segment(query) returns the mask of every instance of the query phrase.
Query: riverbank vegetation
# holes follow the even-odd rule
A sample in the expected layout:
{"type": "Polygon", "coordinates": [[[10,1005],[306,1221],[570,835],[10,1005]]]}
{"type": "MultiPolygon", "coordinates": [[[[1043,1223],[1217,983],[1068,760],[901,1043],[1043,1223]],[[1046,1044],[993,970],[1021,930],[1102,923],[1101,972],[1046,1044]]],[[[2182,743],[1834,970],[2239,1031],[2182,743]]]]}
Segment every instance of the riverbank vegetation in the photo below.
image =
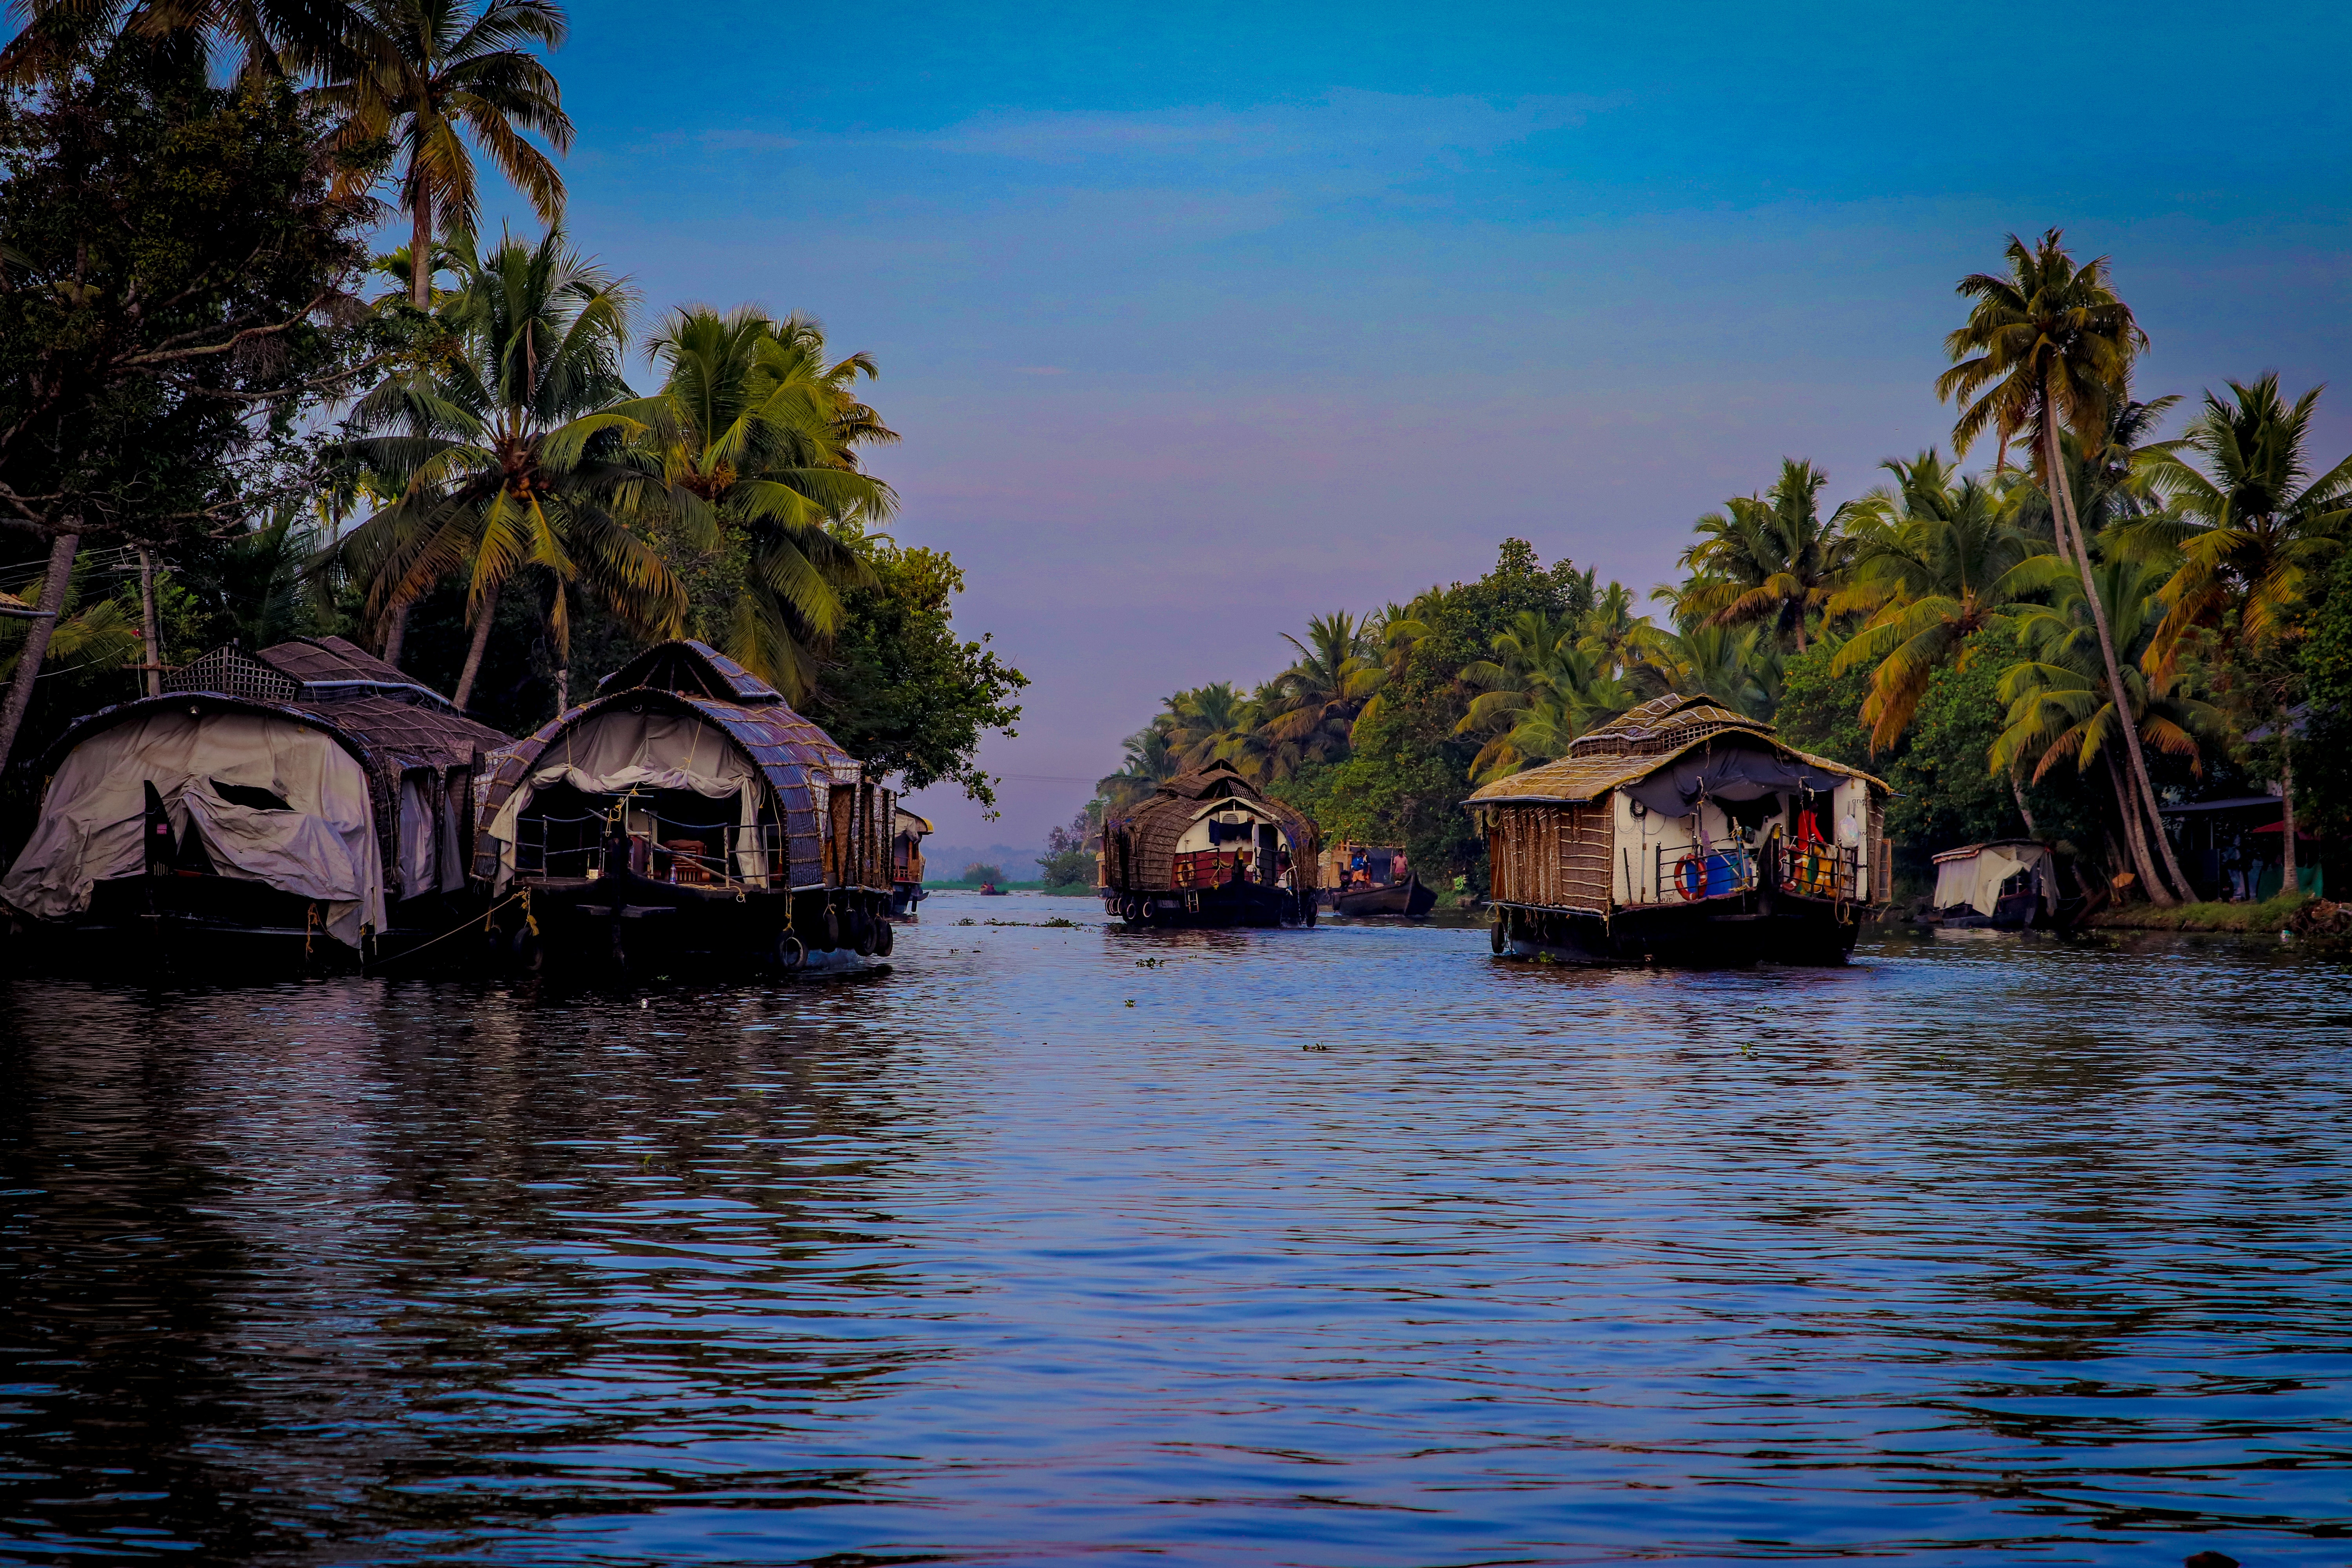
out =
{"type": "Polygon", "coordinates": [[[507,731],[527,732],[656,637],[703,637],[772,684],[860,758],[915,788],[947,780],[990,802],[975,756],[982,734],[1013,726],[1025,677],[951,624],[961,572],[947,554],[892,536],[898,500],[866,459],[897,437],[864,394],[880,370],[870,355],[835,349],[813,316],[688,305],[650,312],[625,274],[570,245],[557,161],[573,137],[547,55],[565,39],[564,11],[550,0],[332,0],[321,5],[124,9],[34,0],[0,75],[0,519],[19,540],[0,631],[0,760],[35,755],[75,714],[156,688],[163,670],[234,637],[251,647],[299,634],[351,637],[507,731]],[[479,235],[481,160],[525,195],[542,226],[530,235],[479,235]],[[399,218],[408,244],[372,254],[371,236],[399,218]],[[634,354],[652,360],[656,385],[634,387],[625,372],[634,354]],[[207,75],[215,58],[236,62],[226,85],[207,75]]]}
{"type": "Polygon", "coordinates": [[[1417,865],[1484,886],[1484,853],[1459,803],[1479,784],[1563,755],[1577,734],[1660,692],[1702,693],[1778,727],[1795,745],[1881,774],[1895,791],[1887,826],[1915,886],[1936,851],[1974,840],[2020,835],[2061,840],[2124,895],[2174,910],[2196,896],[2159,816],[2170,800],[2274,790],[2285,803],[2285,887],[2312,867],[2312,825],[2337,844],[2352,825],[2352,569],[2343,548],[2352,513],[2352,463],[2312,449],[2319,388],[2287,389],[2267,373],[2185,399],[2141,395],[2133,371],[2148,340],[2100,260],[2077,263],[2057,232],[2010,241],[1999,269],[1963,279],[1938,393],[1955,407],[1955,425],[1834,503],[1832,477],[1802,458],[1691,523],[1678,580],[1642,596],[1509,539],[1490,574],[1358,614],[1336,610],[1288,639],[1290,662],[1251,687],[1227,681],[1176,692],[1125,744],[1124,766],[1101,781],[1093,811],[1119,811],[1178,771],[1222,758],[1316,817],[1328,836],[1407,844],[1417,865]]]}

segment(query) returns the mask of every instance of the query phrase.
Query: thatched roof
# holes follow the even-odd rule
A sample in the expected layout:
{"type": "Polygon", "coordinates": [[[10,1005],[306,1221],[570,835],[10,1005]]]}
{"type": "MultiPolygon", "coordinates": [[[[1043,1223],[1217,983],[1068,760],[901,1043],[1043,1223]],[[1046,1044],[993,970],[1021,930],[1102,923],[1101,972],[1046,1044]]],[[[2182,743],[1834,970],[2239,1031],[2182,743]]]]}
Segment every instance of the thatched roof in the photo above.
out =
{"type": "Polygon", "coordinates": [[[1108,868],[1114,885],[1118,885],[1118,845],[1123,838],[1127,852],[1125,889],[1139,891],[1163,891],[1174,887],[1173,847],[1207,802],[1228,798],[1244,801],[1276,820],[1286,841],[1300,889],[1315,887],[1317,836],[1315,825],[1296,809],[1262,793],[1228,763],[1220,760],[1162,783],[1152,796],[1105,823],[1105,843],[1109,851],[1108,868]]]}
{"type": "Polygon", "coordinates": [[[1822,770],[1866,781],[1884,789],[1884,783],[1856,768],[1799,751],[1778,739],[1774,725],[1727,710],[1710,698],[1667,694],[1635,708],[1571,741],[1569,756],[1492,781],[1475,791],[1465,804],[1471,807],[1518,803],[1584,803],[1664,769],[1684,754],[1718,740],[1766,748],[1822,770]]]}
{"type": "Polygon", "coordinates": [[[357,736],[394,771],[421,768],[440,772],[468,763],[477,752],[486,755],[512,745],[512,738],[461,713],[450,700],[395,667],[341,637],[298,638],[259,651],[259,661],[300,683],[299,704],[322,714],[357,736]]]}
{"type": "MultiPolygon", "coordinates": [[[[757,765],[774,793],[785,831],[792,887],[812,887],[824,881],[823,851],[813,790],[848,784],[862,776],[862,766],[820,728],[783,703],[780,694],[705,644],[681,639],[658,645],[600,683],[596,697],[568,710],[497,758],[479,813],[484,823],[493,819],[548,748],[586,721],[616,706],[657,705],[703,720],[721,731],[757,765]]],[[[488,879],[498,875],[496,847],[485,835],[476,840],[476,875],[488,879]]]]}

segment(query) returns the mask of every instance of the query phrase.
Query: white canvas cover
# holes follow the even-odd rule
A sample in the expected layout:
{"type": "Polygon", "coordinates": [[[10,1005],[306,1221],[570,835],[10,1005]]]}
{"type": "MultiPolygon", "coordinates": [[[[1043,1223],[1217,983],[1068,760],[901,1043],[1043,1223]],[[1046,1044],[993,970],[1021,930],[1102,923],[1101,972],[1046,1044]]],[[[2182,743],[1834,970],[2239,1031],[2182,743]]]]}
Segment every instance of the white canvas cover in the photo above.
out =
{"type": "Polygon", "coordinates": [[[193,821],[217,872],[327,903],[329,934],[357,948],[364,924],[382,930],[384,919],[383,873],[364,771],[333,738],[313,728],[274,716],[236,712],[152,712],[105,730],[72,749],[51,783],[34,835],[0,884],[0,899],[32,916],[57,920],[88,910],[95,882],[143,871],[144,784],[153,782],[178,835],[193,821]],[[266,810],[225,800],[212,782],[265,789],[289,803],[287,810],[266,810]]]}
{"type": "MultiPolygon", "coordinates": [[[[519,819],[538,791],[562,782],[587,794],[614,794],[634,787],[690,791],[712,798],[739,797],[739,824],[748,827],[757,824],[762,795],[762,778],[750,758],[722,731],[696,718],[667,710],[635,712],[616,708],[604,711],[568,731],[541,752],[539,764],[514,790],[486,829],[498,848],[499,891],[513,877],[519,819]]],[[[765,874],[764,856],[747,850],[737,855],[740,874],[753,879],[765,874]]]]}
{"type": "Polygon", "coordinates": [[[402,776],[397,840],[400,896],[412,898],[436,891],[449,892],[462,890],[466,875],[458,827],[459,797],[438,786],[430,773],[412,770],[402,776]],[[443,797],[441,810],[435,811],[436,796],[443,797]]]}
{"type": "Polygon", "coordinates": [[[2043,847],[2032,845],[2008,845],[1984,847],[1974,852],[1937,858],[1937,876],[1933,907],[1941,910],[1965,905],[1988,917],[1993,914],[2003,882],[2020,871],[2037,871],[2032,886],[2051,910],[2056,910],[2057,896],[2049,864],[2051,853],[2043,847]]]}

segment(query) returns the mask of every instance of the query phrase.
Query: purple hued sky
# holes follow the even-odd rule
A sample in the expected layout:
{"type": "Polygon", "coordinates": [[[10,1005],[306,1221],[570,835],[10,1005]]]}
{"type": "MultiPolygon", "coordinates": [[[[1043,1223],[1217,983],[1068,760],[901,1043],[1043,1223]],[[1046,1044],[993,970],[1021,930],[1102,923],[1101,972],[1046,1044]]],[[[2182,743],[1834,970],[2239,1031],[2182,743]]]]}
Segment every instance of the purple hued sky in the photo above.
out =
{"type": "MultiPolygon", "coordinates": [[[[1997,264],[2003,234],[2063,224],[2081,254],[2105,252],[2155,343],[2139,391],[2188,393],[2275,367],[2293,391],[2342,374],[2352,336],[2346,264],[2352,121],[2340,75],[2352,34],[2341,6],[2271,6],[2247,27],[2202,5],[2071,6],[2042,12],[1871,5],[1475,8],[1030,5],[969,9],[683,5],[656,17],[601,1],[574,5],[572,42],[555,58],[581,136],[567,166],[577,243],[637,281],[651,318],[679,300],[806,310],[883,367],[871,398],[905,441],[871,460],[904,498],[897,537],[950,550],[971,579],[956,615],[1034,677],[1018,740],[992,740],[982,759],[1004,778],[1001,822],[943,790],[922,799],[946,843],[1034,843],[1078,807],[1165,691],[1213,679],[1262,679],[1311,613],[1367,607],[1485,571],[1507,534],[1646,589],[1667,577],[1696,515],[1768,482],[1784,454],[1825,465],[1834,502],[1875,483],[1874,464],[1948,437],[1950,416],[1931,394],[1959,274],[1997,264]]],[[[2324,404],[2323,457],[2352,445],[2351,385],[2324,404]]]]}

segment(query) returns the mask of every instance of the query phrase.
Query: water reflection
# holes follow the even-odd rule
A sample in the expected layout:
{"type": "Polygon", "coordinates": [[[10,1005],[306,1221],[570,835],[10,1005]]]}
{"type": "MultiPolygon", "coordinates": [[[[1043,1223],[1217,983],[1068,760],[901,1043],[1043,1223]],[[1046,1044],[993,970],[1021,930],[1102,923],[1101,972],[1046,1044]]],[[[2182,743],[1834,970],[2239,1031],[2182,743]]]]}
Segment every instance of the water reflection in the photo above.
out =
{"type": "Polygon", "coordinates": [[[2252,1563],[2343,1557],[2347,1175],[2339,1121],[2352,975],[2251,943],[2176,941],[2147,950],[1890,940],[1848,971],[1682,975],[1492,964],[1475,929],[1139,933],[1043,926],[1066,902],[939,899],[883,983],[569,998],[380,980],[153,995],[19,980],[0,994],[0,1129],[10,1266],[0,1279],[0,1556],[541,1563],[892,1559],[1423,1563],[1825,1556],[2147,1563],[2215,1544],[2252,1563]]]}

